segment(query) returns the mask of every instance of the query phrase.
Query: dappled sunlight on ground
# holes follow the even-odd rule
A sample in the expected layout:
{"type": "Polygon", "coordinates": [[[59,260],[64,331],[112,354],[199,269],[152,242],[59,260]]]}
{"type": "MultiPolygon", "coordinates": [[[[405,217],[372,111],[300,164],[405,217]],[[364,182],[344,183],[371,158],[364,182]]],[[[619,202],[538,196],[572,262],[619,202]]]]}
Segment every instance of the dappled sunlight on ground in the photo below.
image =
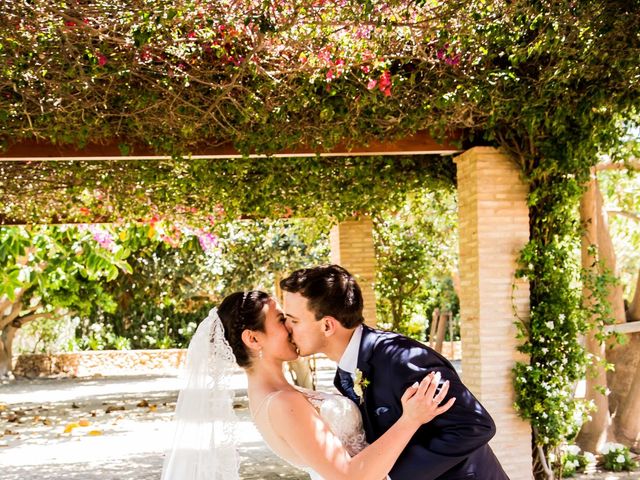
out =
{"type": "MultiPolygon", "coordinates": [[[[163,460],[163,453],[170,443],[173,433],[171,421],[180,383],[176,377],[133,376],[112,378],[19,380],[0,386],[0,404],[6,405],[0,417],[0,463],[3,467],[2,480],[94,480],[159,479],[163,460]]],[[[246,396],[246,379],[241,375],[233,380],[237,393],[236,412],[239,418],[238,432],[241,443],[242,479],[274,479],[295,480],[309,478],[306,474],[287,465],[268,450],[250,420],[246,396]]]]}

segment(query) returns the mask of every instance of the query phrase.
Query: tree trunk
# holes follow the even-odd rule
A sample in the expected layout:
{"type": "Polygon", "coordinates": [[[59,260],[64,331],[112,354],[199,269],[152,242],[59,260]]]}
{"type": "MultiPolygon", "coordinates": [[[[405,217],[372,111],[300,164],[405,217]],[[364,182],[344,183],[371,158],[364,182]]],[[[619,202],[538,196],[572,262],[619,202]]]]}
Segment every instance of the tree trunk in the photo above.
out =
{"type": "MultiPolygon", "coordinates": [[[[630,339],[627,344],[615,347],[611,352],[611,356],[616,356],[620,358],[616,365],[616,377],[624,378],[624,374],[626,370],[623,366],[633,365],[635,369],[629,379],[630,386],[621,397],[620,406],[614,418],[614,429],[618,440],[633,449],[635,453],[640,453],[640,333],[629,334],[630,339]]],[[[640,273],[639,273],[634,296],[626,313],[627,322],[640,321],[640,273]]]]}
{"type": "Polygon", "coordinates": [[[432,334],[434,336],[430,339],[432,344],[432,348],[439,353],[443,353],[442,352],[447,325],[449,317],[449,312],[441,311],[435,308],[433,316],[434,328],[432,328],[432,334]]]}
{"type": "MultiPolygon", "coordinates": [[[[604,209],[604,202],[601,191],[596,181],[595,191],[596,199],[597,231],[597,243],[599,259],[603,262],[606,269],[618,278],[619,274],[614,246],[609,229],[609,224],[607,215],[604,209]]],[[[611,306],[612,314],[615,319],[615,323],[625,323],[625,311],[623,286],[620,282],[609,287],[609,294],[607,298],[611,306]]]]}
{"type": "MultiPolygon", "coordinates": [[[[608,401],[610,414],[614,415],[622,401],[626,396],[636,369],[635,362],[621,362],[616,356],[615,350],[620,346],[613,340],[608,342],[606,351],[607,361],[615,365],[615,370],[607,372],[607,385],[610,391],[608,401]]],[[[608,218],[604,208],[604,202],[599,186],[596,180],[595,187],[596,213],[597,219],[597,243],[599,258],[609,272],[618,278],[617,260],[613,243],[609,230],[608,218]]],[[[626,319],[624,301],[623,286],[619,283],[609,286],[609,292],[607,299],[611,306],[612,314],[616,324],[625,323],[626,319]]]]}
{"type": "Polygon", "coordinates": [[[632,384],[627,396],[622,400],[620,408],[614,420],[614,426],[617,440],[633,449],[634,452],[640,452],[640,369],[636,369],[632,384]]]}
{"type": "Polygon", "coordinates": [[[5,326],[0,334],[0,378],[9,375],[12,369],[12,346],[15,335],[18,329],[11,324],[5,326]]]}
{"type": "Polygon", "coordinates": [[[297,359],[288,363],[288,366],[291,372],[295,384],[306,389],[315,390],[315,385],[309,357],[304,358],[300,357],[297,359]]]}
{"type": "Polygon", "coordinates": [[[431,323],[430,321],[429,337],[428,339],[430,347],[435,349],[436,340],[437,336],[437,330],[440,312],[439,314],[439,308],[435,308],[432,314],[431,323]]]}
{"type": "MultiPolygon", "coordinates": [[[[592,401],[597,409],[591,413],[591,421],[584,424],[576,440],[577,444],[584,450],[592,452],[597,452],[607,439],[610,422],[608,402],[607,396],[600,392],[606,390],[607,386],[606,370],[597,361],[605,358],[605,346],[599,342],[595,335],[596,331],[592,330],[586,336],[585,345],[588,352],[594,355],[586,380],[586,399],[592,401]]],[[[583,234],[581,251],[582,265],[585,270],[592,271],[598,268],[597,259],[591,254],[591,247],[598,244],[598,232],[599,216],[597,210],[597,182],[595,178],[590,181],[587,190],[580,201],[580,212],[581,220],[585,226],[585,233],[583,234]]],[[[592,305],[594,300],[591,290],[584,286],[583,291],[583,297],[585,305],[592,305]]]]}
{"type": "MultiPolygon", "coordinates": [[[[596,451],[600,443],[607,439],[615,439],[635,449],[639,449],[640,429],[640,334],[629,334],[629,341],[623,345],[610,341],[605,352],[607,361],[615,366],[615,370],[605,373],[607,378],[603,379],[602,367],[598,366],[597,378],[587,378],[587,398],[595,400],[598,410],[592,414],[593,420],[584,426],[578,438],[578,442],[585,450],[596,451]],[[607,398],[597,391],[593,389],[597,386],[608,386],[611,395],[607,398]]],[[[583,267],[587,268],[595,260],[585,255],[585,250],[595,237],[600,259],[606,269],[617,276],[616,256],[609,230],[601,193],[597,181],[593,180],[590,184],[581,204],[581,219],[587,226],[586,237],[583,241],[583,267]],[[594,219],[588,223],[589,218],[594,219]]],[[[617,324],[640,319],[640,276],[639,276],[633,300],[625,313],[622,285],[614,285],[610,287],[608,298],[611,306],[613,315],[617,324]]],[[[587,348],[590,353],[602,356],[603,349],[591,334],[587,340],[587,348]]]]}
{"type": "Polygon", "coordinates": [[[9,314],[3,315],[4,311],[0,311],[0,377],[9,375],[12,369],[12,349],[13,341],[18,330],[24,325],[29,322],[39,318],[50,317],[52,313],[46,312],[35,314],[33,313],[39,306],[30,307],[27,311],[23,310],[23,306],[22,301],[17,301],[13,303],[9,314]]]}
{"type": "Polygon", "coordinates": [[[640,321],[640,272],[639,272],[636,284],[636,286],[633,298],[626,312],[626,318],[627,322],[640,321]]]}

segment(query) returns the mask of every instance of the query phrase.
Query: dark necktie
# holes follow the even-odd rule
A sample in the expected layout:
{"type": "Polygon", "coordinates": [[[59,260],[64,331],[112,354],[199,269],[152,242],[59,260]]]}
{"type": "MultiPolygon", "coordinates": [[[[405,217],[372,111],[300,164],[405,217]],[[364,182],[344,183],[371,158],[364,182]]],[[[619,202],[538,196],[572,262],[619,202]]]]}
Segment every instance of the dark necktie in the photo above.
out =
{"type": "Polygon", "coordinates": [[[353,379],[350,373],[339,368],[338,367],[337,372],[339,378],[340,384],[346,396],[359,406],[361,398],[355,393],[354,388],[354,384],[353,379]]]}

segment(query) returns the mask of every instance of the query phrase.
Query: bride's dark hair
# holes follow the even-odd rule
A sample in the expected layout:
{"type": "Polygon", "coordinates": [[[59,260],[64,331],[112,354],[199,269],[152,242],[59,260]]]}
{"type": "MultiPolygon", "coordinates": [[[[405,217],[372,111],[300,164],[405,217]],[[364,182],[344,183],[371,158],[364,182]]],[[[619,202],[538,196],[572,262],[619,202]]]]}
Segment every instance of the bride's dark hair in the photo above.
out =
{"type": "Polygon", "coordinates": [[[264,306],[269,301],[270,297],[267,293],[255,290],[246,292],[236,292],[224,298],[218,308],[218,314],[224,327],[225,337],[229,344],[236,358],[237,363],[241,367],[246,368],[251,365],[251,360],[248,348],[242,340],[241,335],[245,329],[264,332],[265,330],[264,322],[266,317],[263,311],[264,306]]]}

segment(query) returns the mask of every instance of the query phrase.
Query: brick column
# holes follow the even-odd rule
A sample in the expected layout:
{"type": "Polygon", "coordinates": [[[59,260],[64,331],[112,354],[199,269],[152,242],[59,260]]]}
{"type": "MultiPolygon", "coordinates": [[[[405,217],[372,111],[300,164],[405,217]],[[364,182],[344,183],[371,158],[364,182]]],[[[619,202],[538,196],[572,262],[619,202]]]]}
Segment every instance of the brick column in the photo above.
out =
{"type": "Polygon", "coordinates": [[[528,208],[526,202],[527,188],[521,180],[517,166],[505,155],[491,147],[474,147],[456,158],[459,202],[460,292],[463,381],[489,411],[497,424],[497,433],[491,443],[492,448],[512,480],[532,480],[531,428],[529,424],[518,417],[513,407],[515,397],[511,371],[516,360],[524,359],[517,351],[514,305],[520,318],[527,318],[529,310],[529,283],[518,281],[516,290],[512,291],[518,253],[529,239],[528,208]]]}
{"type": "Polygon", "coordinates": [[[364,303],[364,312],[365,323],[370,326],[375,327],[376,323],[376,301],[374,287],[376,265],[372,233],[373,223],[370,219],[361,219],[342,222],[332,228],[330,233],[331,261],[342,266],[355,276],[362,291],[364,303]]]}

